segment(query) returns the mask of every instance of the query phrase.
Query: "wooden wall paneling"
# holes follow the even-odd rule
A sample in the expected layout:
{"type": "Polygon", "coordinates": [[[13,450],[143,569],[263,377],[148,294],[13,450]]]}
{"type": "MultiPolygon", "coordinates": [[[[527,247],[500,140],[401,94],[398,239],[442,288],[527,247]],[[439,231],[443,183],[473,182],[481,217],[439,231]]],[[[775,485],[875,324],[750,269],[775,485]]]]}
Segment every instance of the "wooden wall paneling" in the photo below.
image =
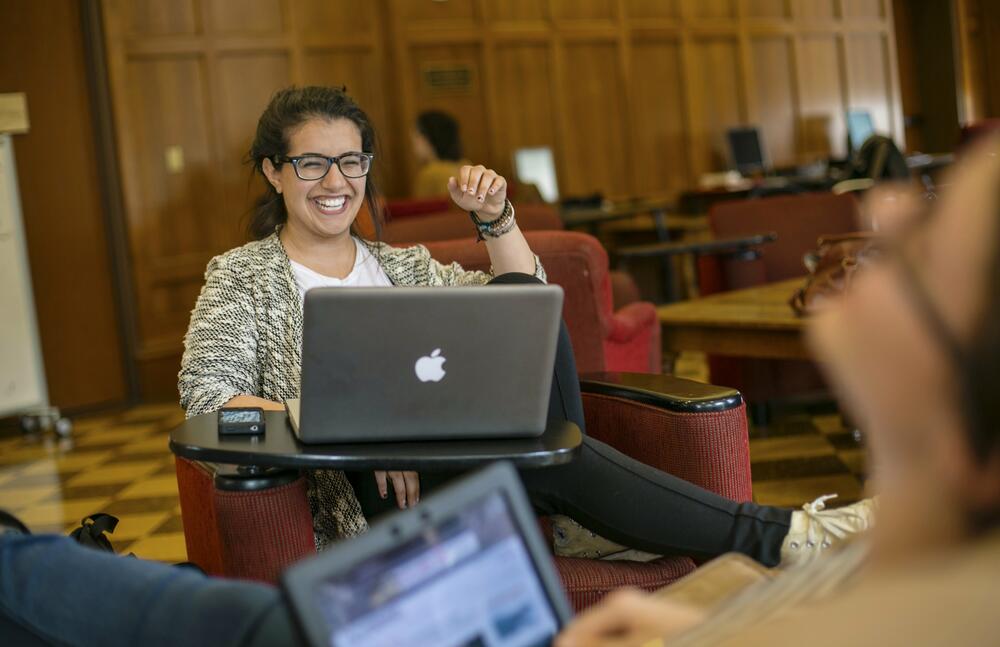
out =
{"type": "Polygon", "coordinates": [[[986,0],[958,0],[955,4],[956,30],[959,48],[960,64],[960,119],[964,122],[973,122],[986,118],[1000,117],[1000,8],[997,3],[986,0]]]}
{"type": "Polygon", "coordinates": [[[846,155],[846,132],[844,124],[845,104],[841,72],[841,58],[836,35],[808,34],[801,37],[796,55],[797,74],[800,102],[800,112],[796,126],[796,143],[798,156],[801,161],[846,155]]]}
{"type": "Polygon", "coordinates": [[[680,19],[681,15],[680,4],[680,0],[626,0],[625,5],[625,11],[628,19],[636,21],[652,19],[659,19],[675,21],[680,19]]]}
{"type": "Polygon", "coordinates": [[[880,133],[893,134],[895,123],[892,107],[896,100],[896,93],[891,83],[889,52],[885,37],[879,32],[846,34],[845,39],[846,68],[848,81],[847,88],[848,106],[853,109],[859,108],[868,110],[871,114],[876,131],[880,133]]]}
{"type": "Polygon", "coordinates": [[[903,112],[900,85],[898,50],[895,39],[895,31],[892,27],[892,19],[893,11],[892,0],[884,0],[887,4],[882,7],[885,16],[881,32],[884,37],[884,50],[886,55],[888,76],[886,90],[892,94],[889,108],[892,135],[902,151],[908,150],[908,142],[906,136],[906,127],[903,112]]]}
{"type": "Polygon", "coordinates": [[[737,0],[688,0],[691,8],[688,15],[695,20],[707,20],[714,21],[725,20],[731,22],[737,18],[737,0]]]}
{"type": "Polygon", "coordinates": [[[213,241],[216,249],[229,249],[246,241],[245,231],[253,201],[261,191],[260,179],[255,178],[250,182],[251,165],[245,163],[259,118],[274,92],[290,84],[290,60],[287,52],[249,52],[245,54],[227,54],[219,56],[216,111],[226,116],[221,125],[222,149],[218,160],[221,203],[210,217],[218,224],[213,241]],[[246,83],[247,78],[255,78],[255,83],[246,83]]]}
{"type": "Polygon", "coordinates": [[[865,19],[881,19],[887,16],[883,0],[841,0],[844,18],[865,19]]]}
{"type": "Polygon", "coordinates": [[[346,86],[348,92],[369,116],[376,128],[376,132],[380,135],[388,124],[386,109],[386,99],[393,100],[392,96],[386,96],[382,79],[382,72],[374,48],[361,47],[357,48],[318,48],[306,50],[304,57],[304,74],[303,83],[313,85],[346,86]]]}
{"type": "Polygon", "coordinates": [[[615,21],[618,16],[618,0],[549,0],[551,4],[551,14],[553,19],[557,21],[615,21]]]}
{"type": "MultiPolygon", "coordinates": [[[[286,82],[344,84],[371,116],[383,142],[378,169],[389,181],[382,187],[388,196],[405,196],[415,169],[409,138],[414,117],[423,109],[438,108],[455,114],[461,123],[467,158],[508,171],[511,150],[522,145],[552,145],[563,194],[672,194],[695,183],[701,173],[725,168],[724,129],[750,120],[761,124],[771,156],[777,163],[843,151],[843,113],[848,96],[882,97],[884,114],[875,118],[901,124],[895,60],[892,26],[886,19],[887,0],[386,0],[267,0],[243,5],[235,0],[191,0],[160,4],[145,0],[106,0],[105,18],[126,22],[111,29],[107,42],[120,53],[111,61],[120,148],[156,161],[164,157],[163,146],[181,145],[188,164],[188,144],[151,140],[148,130],[162,118],[170,134],[172,116],[134,114],[129,87],[137,61],[178,66],[180,61],[198,61],[202,96],[184,107],[204,111],[205,149],[191,154],[215,175],[204,182],[219,184],[227,203],[241,203],[245,175],[234,176],[225,162],[245,147],[262,100],[286,82]],[[431,86],[424,75],[431,67],[446,72],[449,66],[470,70],[469,86],[431,86]],[[848,58],[845,50],[864,37],[865,57],[876,40],[883,47],[880,70],[860,70],[857,53],[848,58]]],[[[216,221],[222,228],[203,245],[184,237],[183,227],[206,209],[175,176],[159,178],[162,196],[153,189],[141,158],[121,155],[129,216],[145,246],[148,231],[158,231],[153,256],[144,260],[152,275],[137,267],[141,291],[156,277],[164,289],[155,308],[170,307],[186,293],[189,269],[214,246],[229,247],[233,208],[216,221]],[[180,223],[160,223],[159,203],[167,195],[182,211],[180,223]]]]}
{"type": "Polygon", "coordinates": [[[548,1],[536,0],[482,0],[484,22],[494,25],[498,23],[539,23],[551,20],[548,1]]]}
{"type": "Polygon", "coordinates": [[[565,61],[572,61],[572,73],[567,69],[562,79],[561,92],[568,107],[563,111],[561,120],[566,126],[567,139],[563,143],[563,164],[566,170],[565,193],[569,195],[600,192],[606,195],[622,195],[628,193],[629,183],[626,147],[622,144],[628,140],[620,117],[626,109],[622,99],[622,84],[618,64],[617,43],[604,41],[586,42],[569,42],[563,46],[565,61]]]}
{"type": "Polygon", "coordinates": [[[254,0],[252,7],[248,7],[246,0],[200,0],[207,9],[208,17],[209,31],[216,33],[239,33],[245,35],[249,33],[283,33],[285,26],[285,13],[281,0],[254,0]]]}
{"type": "Polygon", "coordinates": [[[413,45],[409,50],[408,68],[411,81],[415,89],[413,111],[409,116],[407,124],[411,128],[416,115],[425,110],[438,109],[450,113],[459,122],[464,154],[466,158],[475,163],[483,163],[492,159],[490,148],[490,124],[488,123],[484,85],[482,48],[479,43],[471,44],[439,45],[413,45]],[[426,83],[425,73],[434,67],[465,66],[471,71],[471,83],[468,88],[456,89],[434,89],[426,83]]]}
{"type": "Polygon", "coordinates": [[[501,90],[496,92],[495,109],[495,140],[493,159],[498,168],[506,173],[512,172],[510,161],[514,150],[522,147],[549,146],[556,155],[559,149],[556,134],[556,122],[558,118],[552,94],[553,76],[550,46],[544,43],[497,43],[494,54],[495,72],[493,86],[501,90]]]}
{"type": "Polygon", "coordinates": [[[481,34],[481,78],[485,81],[482,85],[483,113],[481,118],[485,124],[490,156],[479,160],[469,160],[476,164],[480,164],[498,171],[509,180],[511,175],[505,162],[509,157],[509,153],[500,153],[506,146],[498,122],[497,105],[501,93],[509,89],[505,87],[498,87],[497,72],[496,45],[494,30],[487,20],[486,0],[476,0],[476,15],[482,19],[481,34]]]}
{"type": "Polygon", "coordinates": [[[443,2],[432,0],[404,0],[396,4],[397,10],[401,12],[401,17],[404,23],[415,29],[442,28],[471,28],[476,26],[480,18],[477,0],[450,0],[443,2]]]}
{"type": "Polygon", "coordinates": [[[750,105],[755,107],[755,114],[750,120],[761,128],[761,136],[771,162],[777,166],[794,165],[797,161],[795,141],[795,125],[798,108],[792,40],[786,35],[754,35],[749,38],[750,67],[753,71],[753,83],[747,85],[751,99],[750,105]]]}
{"type": "Polygon", "coordinates": [[[201,266],[215,250],[212,219],[216,217],[219,169],[211,149],[202,56],[159,59],[138,59],[127,62],[127,106],[133,127],[124,156],[136,166],[138,190],[128,207],[131,243],[136,274],[140,352],[147,343],[177,336],[178,324],[182,319],[186,329],[186,314],[169,308],[170,298],[151,299],[148,291],[162,280],[171,280],[182,267],[190,270],[201,266]]]}
{"type": "Polygon", "coordinates": [[[751,18],[780,19],[786,19],[791,18],[791,7],[790,0],[744,0],[744,16],[751,18]]]}
{"type": "Polygon", "coordinates": [[[684,83],[679,39],[636,39],[632,43],[631,71],[632,89],[632,149],[634,185],[633,190],[640,195],[657,194],[676,195],[693,185],[698,178],[692,174],[687,153],[690,146],[688,137],[686,108],[687,100],[684,83]]]}
{"type": "Polygon", "coordinates": [[[980,0],[979,31],[979,40],[982,45],[980,59],[984,66],[983,75],[983,93],[986,97],[983,117],[1000,117],[1000,7],[998,3],[986,0],[980,0]]]}
{"type": "Polygon", "coordinates": [[[620,145],[626,147],[625,164],[627,197],[636,195],[638,182],[635,171],[635,159],[630,152],[634,151],[634,133],[638,132],[634,123],[635,99],[635,87],[642,77],[633,80],[632,50],[631,35],[627,22],[626,6],[627,0],[618,0],[615,14],[617,51],[618,70],[621,81],[621,111],[618,116],[623,130],[623,138],[620,145]]]}
{"type": "Polygon", "coordinates": [[[311,40],[319,40],[327,45],[335,45],[341,36],[361,34],[370,35],[379,29],[378,3],[368,0],[359,2],[355,0],[292,0],[290,3],[296,27],[296,33],[304,36],[311,40]]]}
{"type": "Polygon", "coordinates": [[[30,130],[12,137],[35,311],[49,401],[69,413],[124,402],[127,396],[122,332],[116,301],[101,175],[104,170],[94,129],[99,113],[88,78],[82,22],[83,3],[40,0],[33,2],[0,3],[0,19],[4,32],[0,47],[0,93],[23,92],[26,97],[30,130]]]}
{"type": "Polygon", "coordinates": [[[124,11],[127,16],[126,27],[129,34],[143,37],[158,36],[192,35],[202,31],[201,15],[197,9],[195,0],[179,0],[168,2],[160,0],[110,0],[107,4],[114,5],[114,12],[119,15],[124,11]]]}
{"type": "Polygon", "coordinates": [[[691,116],[692,148],[694,153],[693,170],[696,177],[704,173],[726,168],[727,148],[725,133],[727,128],[744,123],[746,119],[745,90],[742,86],[742,76],[738,42],[735,36],[697,37],[692,41],[690,50],[693,70],[692,77],[689,81],[689,112],[691,116]]]}
{"type": "Polygon", "coordinates": [[[791,0],[792,11],[793,15],[796,19],[807,21],[826,21],[840,16],[840,12],[838,0],[791,0]]]}

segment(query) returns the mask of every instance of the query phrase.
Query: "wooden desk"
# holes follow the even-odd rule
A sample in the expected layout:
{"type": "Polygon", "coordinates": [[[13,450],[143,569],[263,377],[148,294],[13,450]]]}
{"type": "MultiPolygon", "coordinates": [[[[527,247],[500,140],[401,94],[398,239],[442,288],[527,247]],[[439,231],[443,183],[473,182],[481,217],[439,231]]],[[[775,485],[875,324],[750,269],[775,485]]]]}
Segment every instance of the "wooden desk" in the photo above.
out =
{"type": "Polygon", "coordinates": [[[806,320],[797,316],[790,307],[789,301],[795,290],[804,284],[805,278],[798,278],[737,291],[718,293],[706,297],[662,306],[656,310],[661,323],[663,348],[670,351],[692,350],[735,356],[785,359],[810,359],[802,338],[806,320]]]}
{"type": "Polygon", "coordinates": [[[575,208],[561,210],[560,215],[566,227],[570,229],[579,227],[586,228],[592,233],[596,235],[597,227],[603,223],[632,218],[642,214],[651,214],[657,230],[666,229],[668,212],[672,210],[674,204],[672,200],[662,199],[644,199],[605,204],[598,207],[581,209],[575,208]]]}

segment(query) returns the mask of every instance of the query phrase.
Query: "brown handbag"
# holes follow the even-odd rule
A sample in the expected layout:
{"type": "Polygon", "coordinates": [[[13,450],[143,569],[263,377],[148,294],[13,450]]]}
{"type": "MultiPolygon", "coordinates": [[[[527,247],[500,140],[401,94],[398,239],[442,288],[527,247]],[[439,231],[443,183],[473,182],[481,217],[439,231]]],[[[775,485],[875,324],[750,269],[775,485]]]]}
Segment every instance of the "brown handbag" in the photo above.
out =
{"type": "Polygon", "coordinates": [[[839,295],[848,289],[856,273],[881,257],[885,250],[883,237],[875,232],[855,232],[847,234],[824,236],[818,239],[816,250],[806,255],[803,261],[810,273],[805,286],[796,291],[789,303],[798,316],[810,314],[822,308],[824,303],[831,298],[839,295]]]}

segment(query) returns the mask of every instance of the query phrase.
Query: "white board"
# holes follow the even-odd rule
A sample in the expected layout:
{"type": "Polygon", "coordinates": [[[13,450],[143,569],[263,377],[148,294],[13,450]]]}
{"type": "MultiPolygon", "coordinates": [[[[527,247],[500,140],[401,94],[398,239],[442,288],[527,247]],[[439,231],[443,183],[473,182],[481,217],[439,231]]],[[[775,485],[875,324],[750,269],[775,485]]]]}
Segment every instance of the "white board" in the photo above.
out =
{"type": "Polygon", "coordinates": [[[11,137],[7,134],[0,134],[0,416],[13,415],[26,410],[47,405],[47,394],[30,275],[17,183],[16,168],[11,137]]]}

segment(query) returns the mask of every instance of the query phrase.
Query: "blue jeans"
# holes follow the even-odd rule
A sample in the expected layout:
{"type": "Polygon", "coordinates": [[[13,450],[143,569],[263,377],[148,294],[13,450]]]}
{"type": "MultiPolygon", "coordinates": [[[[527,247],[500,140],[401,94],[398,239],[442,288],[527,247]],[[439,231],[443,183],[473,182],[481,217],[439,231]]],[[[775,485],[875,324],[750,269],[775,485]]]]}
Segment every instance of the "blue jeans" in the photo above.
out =
{"type": "Polygon", "coordinates": [[[62,536],[24,536],[0,534],[0,645],[52,645],[153,646],[293,645],[301,643],[278,589],[262,584],[207,577],[193,570],[114,555],[83,547],[62,536]]]}

